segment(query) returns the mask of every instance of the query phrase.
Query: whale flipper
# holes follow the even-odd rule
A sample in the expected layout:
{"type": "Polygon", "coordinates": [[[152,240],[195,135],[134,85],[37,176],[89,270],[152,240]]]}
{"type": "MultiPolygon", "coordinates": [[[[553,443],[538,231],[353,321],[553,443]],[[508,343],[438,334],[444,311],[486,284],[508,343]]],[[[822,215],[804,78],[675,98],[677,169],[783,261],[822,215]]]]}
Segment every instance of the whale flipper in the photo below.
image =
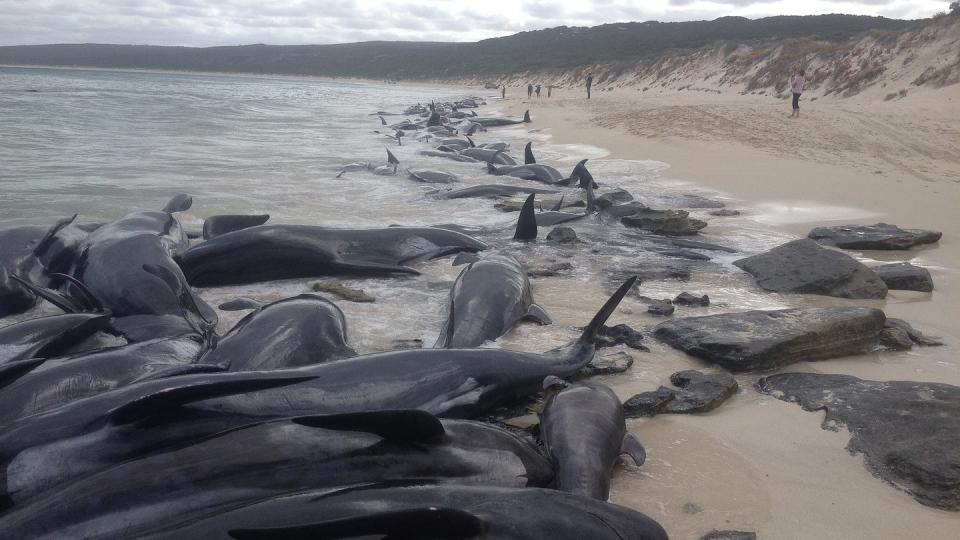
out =
{"type": "Polygon", "coordinates": [[[645,462],[646,456],[645,448],[633,434],[628,432],[625,435],[622,442],[620,453],[623,454],[629,455],[637,466],[641,465],[645,462]]]}
{"type": "Polygon", "coordinates": [[[225,311],[236,311],[252,309],[259,309],[263,307],[263,303],[257,301],[246,297],[241,297],[223,303],[218,306],[219,309],[225,311]]]}
{"type": "Polygon", "coordinates": [[[536,304],[531,304],[527,312],[524,317],[526,319],[532,320],[541,325],[547,325],[552,324],[552,320],[543,308],[536,304]]]}

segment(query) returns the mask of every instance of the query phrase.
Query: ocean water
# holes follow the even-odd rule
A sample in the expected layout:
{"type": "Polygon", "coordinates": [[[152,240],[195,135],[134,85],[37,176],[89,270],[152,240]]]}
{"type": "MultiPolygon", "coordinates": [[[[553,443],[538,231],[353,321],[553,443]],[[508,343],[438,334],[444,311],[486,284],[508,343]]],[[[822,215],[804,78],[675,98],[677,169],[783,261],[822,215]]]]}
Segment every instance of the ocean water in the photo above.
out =
{"type": "MultiPolygon", "coordinates": [[[[487,199],[436,200],[430,194],[446,187],[419,183],[402,174],[405,168],[435,168],[458,174],[461,186],[488,183],[529,184],[522,180],[487,175],[482,164],[459,163],[418,154],[432,146],[407,138],[401,147],[386,136],[376,112],[386,112],[390,124],[407,118],[400,113],[412,104],[463,98],[483,91],[445,87],[409,86],[314,79],[62,69],[0,68],[0,221],[4,224],[45,223],[76,213],[84,220],[111,220],[129,211],[161,208],[172,195],[183,192],[194,196],[193,208],[178,217],[187,229],[199,230],[205,217],[226,213],[270,213],[272,223],[298,223],[355,228],[450,223],[498,230],[482,236],[492,247],[510,250],[533,265],[572,261],[575,269],[559,281],[574,280],[568,293],[600,304],[625,267],[644,259],[632,251],[624,229],[587,222],[577,225],[583,235],[619,239],[621,246],[600,256],[581,249],[511,243],[511,227],[517,214],[497,211],[487,199]],[[387,147],[401,159],[401,175],[384,177],[365,172],[350,172],[337,179],[339,167],[352,162],[384,163],[387,147]]],[[[395,339],[421,339],[429,345],[439,331],[448,286],[459,271],[447,259],[423,264],[424,275],[414,279],[395,278],[347,280],[381,299],[368,307],[341,302],[353,314],[351,338],[361,351],[389,349],[395,339]]],[[[666,196],[697,192],[697,188],[660,179],[666,163],[602,159],[608,152],[592,145],[551,145],[551,137],[533,124],[492,129],[475,137],[478,143],[507,141],[514,156],[522,156],[522,145],[532,140],[539,160],[567,173],[583,157],[604,189],[623,187],[640,200],[656,202],[666,196]]],[[[213,304],[238,295],[252,295],[268,301],[305,291],[310,279],[203,290],[202,294],[213,304]]],[[[534,351],[567,340],[576,333],[545,329],[512,345],[534,351]]],[[[725,237],[727,244],[777,243],[767,232],[759,239],[742,234],[725,237]]],[[[222,313],[221,330],[227,329],[242,313],[222,313]]],[[[584,324],[592,313],[578,308],[570,317],[584,324]]],[[[480,113],[498,115],[495,98],[480,113]]],[[[753,303],[776,308],[776,303],[757,296],[753,303]]]]}

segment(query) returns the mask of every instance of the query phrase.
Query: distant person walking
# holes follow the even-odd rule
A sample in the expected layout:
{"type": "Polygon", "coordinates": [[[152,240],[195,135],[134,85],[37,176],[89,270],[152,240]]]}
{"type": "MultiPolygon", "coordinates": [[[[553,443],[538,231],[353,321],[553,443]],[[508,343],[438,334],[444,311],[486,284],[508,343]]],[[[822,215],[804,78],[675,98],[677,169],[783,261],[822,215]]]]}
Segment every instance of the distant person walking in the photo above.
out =
{"type": "Polygon", "coordinates": [[[506,88],[505,84],[502,88],[502,99],[505,99],[506,93],[506,88]]]}
{"type": "Polygon", "coordinates": [[[528,84],[527,90],[528,92],[528,99],[532,97],[533,90],[533,86],[532,84],[528,84]]]}
{"type": "Polygon", "coordinates": [[[538,99],[541,97],[541,85],[537,84],[535,88],[535,92],[538,99]]]}
{"type": "Polygon", "coordinates": [[[553,85],[548,85],[547,88],[547,97],[550,98],[551,98],[553,85]]]}
{"type": "Polygon", "coordinates": [[[799,118],[800,111],[799,102],[800,97],[804,90],[806,82],[804,70],[800,69],[791,77],[790,84],[793,98],[792,99],[792,111],[791,118],[799,118]]]}
{"type": "Polygon", "coordinates": [[[587,96],[589,100],[591,96],[591,89],[593,81],[593,79],[592,74],[588,74],[586,78],[586,84],[587,96]]]}

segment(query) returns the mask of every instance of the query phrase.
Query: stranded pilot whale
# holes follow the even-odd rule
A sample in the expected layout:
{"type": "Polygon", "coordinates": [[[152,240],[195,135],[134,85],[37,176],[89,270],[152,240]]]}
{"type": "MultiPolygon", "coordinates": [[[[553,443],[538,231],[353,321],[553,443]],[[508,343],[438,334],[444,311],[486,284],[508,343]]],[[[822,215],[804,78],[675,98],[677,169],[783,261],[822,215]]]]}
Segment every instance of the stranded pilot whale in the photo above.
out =
{"type": "Polygon", "coordinates": [[[179,256],[178,261],[189,283],[199,286],[213,286],[329,275],[362,274],[419,273],[405,265],[416,261],[427,260],[465,251],[476,252],[486,248],[485,244],[467,235],[447,230],[424,227],[396,227],[381,229],[342,229],[303,225],[263,225],[228,233],[192,247],[179,256]]]}
{"type": "Polygon", "coordinates": [[[428,481],[399,483],[388,482],[330,490],[313,490],[290,496],[272,498],[203,519],[189,525],[146,536],[144,540],[181,540],[185,538],[201,538],[207,540],[246,540],[348,538],[425,538],[503,540],[667,540],[667,533],[656,521],[639,512],[620,506],[549,489],[478,486],[436,485],[428,481]]]}
{"type": "MultiPolygon", "coordinates": [[[[642,445],[626,429],[622,405],[616,395],[608,387],[598,384],[587,383],[571,385],[549,394],[540,417],[541,438],[555,467],[556,475],[554,487],[560,490],[604,501],[609,498],[610,476],[617,457],[621,454],[629,454],[638,466],[645,461],[645,452],[642,445]]],[[[554,386],[554,380],[547,380],[544,385],[554,386]]]]}
{"type": "Polygon", "coordinates": [[[230,371],[243,371],[264,370],[297,367],[356,356],[356,352],[347,344],[347,323],[343,313],[334,303],[318,295],[302,294],[262,306],[250,300],[238,300],[220,306],[221,310],[257,309],[245,317],[217,342],[214,349],[206,353],[201,362],[208,364],[220,364],[229,366],[230,371]]]}
{"type": "Polygon", "coordinates": [[[222,432],[184,447],[173,449],[119,465],[50,492],[2,518],[6,533],[24,537],[128,538],[159,530],[187,525],[207,516],[272,497],[313,489],[386,481],[429,478],[433,481],[510,487],[547,486],[552,478],[551,466],[534,445],[501,428],[479,422],[438,419],[423,410],[397,410],[273,420],[222,432]]]}
{"type": "Polygon", "coordinates": [[[534,303],[526,270],[520,262],[512,256],[504,254],[493,254],[469,265],[460,273],[449,294],[447,318],[435,347],[454,348],[465,348],[476,347],[488,341],[497,339],[522,319],[528,318],[542,324],[550,324],[550,318],[542,308],[534,303]]]}
{"type": "Polygon", "coordinates": [[[613,294],[594,316],[577,341],[568,346],[542,354],[495,349],[436,349],[406,350],[363,356],[300,368],[269,371],[191,375],[146,382],[103,393],[11,423],[0,434],[0,508],[14,504],[33,493],[156,451],[166,446],[181,444],[228,429],[270,418],[397,409],[419,409],[446,418],[473,418],[503,403],[538,392],[546,376],[569,377],[593,360],[597,333],[638,279],[632,276],[613,294]],[[17,474],[30,474],[30,482],[18,480],[17,474]]]}

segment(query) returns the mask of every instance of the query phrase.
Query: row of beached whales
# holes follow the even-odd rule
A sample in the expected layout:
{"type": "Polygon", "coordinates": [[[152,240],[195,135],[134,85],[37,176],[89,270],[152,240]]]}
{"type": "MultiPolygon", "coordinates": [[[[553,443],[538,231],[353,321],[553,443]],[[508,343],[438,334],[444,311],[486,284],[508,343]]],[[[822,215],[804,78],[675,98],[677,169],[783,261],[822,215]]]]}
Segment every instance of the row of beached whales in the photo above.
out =
{"type": "MultiPolygon", "coordinates": [[[[175,214],[191,208],[192,198],[178,194],[160,211],[138,211],[105,223],[85,223],[71,217],[48,227],[0,227],[0,317],[24,313],[42,299],[65,311],[6,325],[0,329],[0,526],[5,538],[520,538],[666,539],[663,527],[641,513],[607,502],[611,471],[622,453],[642,465],[645,449],[626,430],[621,401],[604,385],[564,383],[593,359],[599,330],[637,280],[631,277],[607,300],[573,344],[541,354],[477,347],[506,333],[519,319],[550,320],[533,301],[525,269],[512,255],[495,253],[467,265],[451,289],[448,318],[435,348],[359,355],[348,345],[346,317],[334,303],[307,293],[264,305],[244,297],[221,305],[221,310],[253,310],[223,336],[217,335],[218,314],[191,288],[319,276],[411,274],[417,261],[487,249],[485,243],[449,227],[392,227],[370,231],[299,225],[266,225],[267,216],[216,216],[206,220],[201,240],[191,243],[175,214]],[[525,436],[475,419],[499,406],[548,390],[539,434],[546,451],[525,436]]],[[[400,129],[431,134],[458,121],[494,125],[458,111],[478,105],[471,100],[414,110],[422,118],[400,129]]],[[[537,223],[530,198],[514,232],[518,239],[535,238],[537,223]]],[[[594,185],[581,162],[569,181],[594,185]]],[[[487,162],[508,159],[500,147],[487,162]]],[[[528,167],[522,174],[541,174],[547,167],[528,167]]]]}

